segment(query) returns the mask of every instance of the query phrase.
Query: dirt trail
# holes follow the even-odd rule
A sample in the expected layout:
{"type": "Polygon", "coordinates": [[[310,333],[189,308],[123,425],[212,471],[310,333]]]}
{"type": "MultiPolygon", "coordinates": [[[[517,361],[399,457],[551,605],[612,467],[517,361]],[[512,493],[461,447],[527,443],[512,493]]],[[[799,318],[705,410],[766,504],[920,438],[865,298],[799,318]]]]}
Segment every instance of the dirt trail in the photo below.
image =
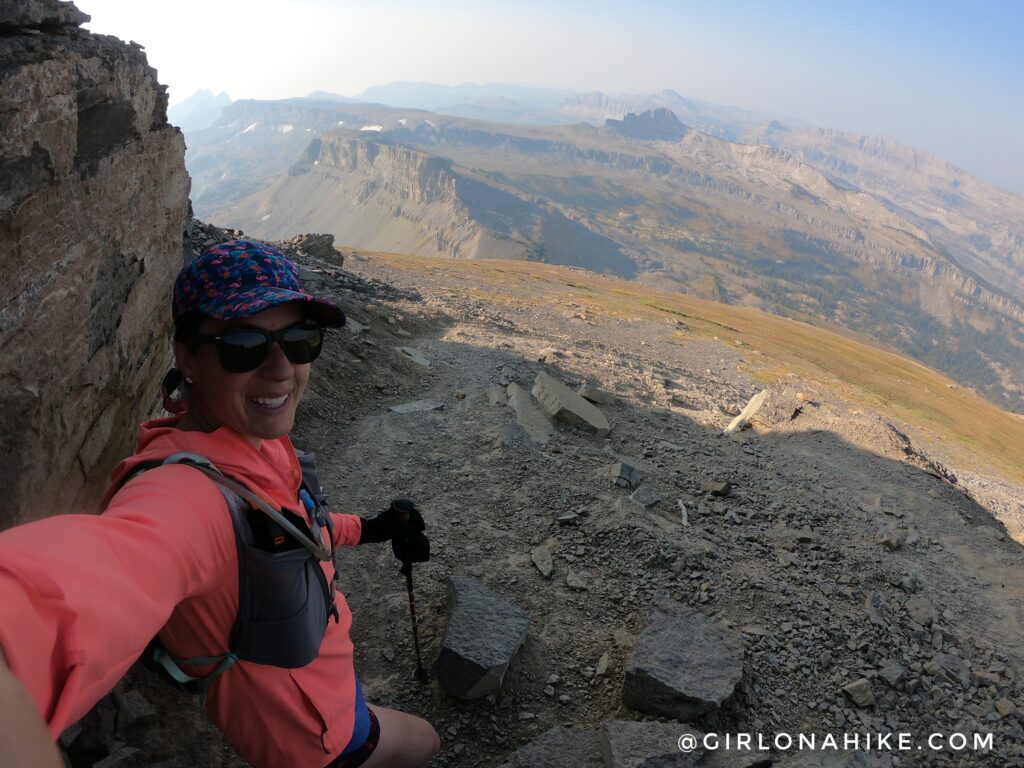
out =
{"type": "Polygon", "coordinates": [[[1018,667],[1024,648],[1022,551],[996,520],[960,490],[906,462],[885,439],[887,427],[878,416],[823,393],[792,423],[770,432],[723,438],[721,430],[760,386],[745,373],[738,350],[705,338],[680,344],[664,323],[603,319],[562,305],[484,304],[437,270],[414,272],[371,259],[348,259],[346,271],[396,286],[402,295],[336,294],[352,318],[368,327],[359,333],[344,332],[319,364],[296,431],[299,444],[320,454],[322,473],[337,507],[364,514],[383,507],[392,496],[414,497],[425,513],[435,556],[415,573],[424,655],[436,659],[444,629],[447,575],[467,572],[531,614],[533,624],[499,698],[465,704],[443,696],[436,683],[416,684],[405,585],[386,546],[341,553],[342,586],[353,609],[357,667],[370,700],[415,711],[435,723],[445,745],[438,766],[497,766],[512,749],[553,726],[594,727],[613,717],[638,717],[620,706],[621,675],[652,595],[663,591],[745,632],[747,647],[743,690],[724,717],[734,730],[783,729],[835,732],[850,728],[926,732],[949,729],[995,732],[996,755],[928,754],[902,765],[1019,765],[1023,732],[1018,711],[1002,717],[992,708],[997,699],[1023,705],[1018,667]],[[606,439],[564,427],[543,451],[503,440],[514,417],[510,408],[488,404],[487,385],[516,382],[528,388],[542,369],[572,386],[589,379],[620,396],[617,405],[602,407],[614,427],[606,439]],[[632,458],[665,499],[647,511],[622,503],[628,494],[594,472],[619,457],[632,458]],[[863,675],[875,679],[876,708],[859,710],[843,697],[842,686],[863,675]],[[555,560],[554,577],[545,581],[529,559],[531,547],[547,542],[555,560]],[[910,682],[888,689],[875,675],[886,660],[902,664],[910,682]],[[398,415],[387,407],[420,399],[440,400],[442,410],[398,415]],[[711,479],[729,480],[737,488],[730,498],[712,501],[700,488],[711,479]],[[934,665],[966,662],[964,680],[953,685],[934,665]],[[397,346],[416,347],[431,361],[425,369],[394,351],[397,346]],[[593,674],[599,658],[607,651],[613,661],[607,677],[593,674]],[[882,529],[892,529],[901,543],[892,549],[878,542],[882,529]],[[929,615],[924,625],[910,617],[922,597],[929,615]],[[558,515],[580,511],[579,525],[559,526],[558,515]],[[585,591],[566,586],[569,571],[585,578],[585,591]],[[681,524],[678,499],[689,507],[689,527],[681,524]],[[554,696],[544,690],[552,673],[560,677],[554,696]]]}

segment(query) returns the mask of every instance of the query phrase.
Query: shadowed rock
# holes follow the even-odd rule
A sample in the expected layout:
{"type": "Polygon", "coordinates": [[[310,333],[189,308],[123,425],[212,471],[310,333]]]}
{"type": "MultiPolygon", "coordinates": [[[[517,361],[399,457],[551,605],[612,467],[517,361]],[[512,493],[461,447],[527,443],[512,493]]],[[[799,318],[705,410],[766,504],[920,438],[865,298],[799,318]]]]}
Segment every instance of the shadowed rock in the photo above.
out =
{"type": "Polygon", "coordinates": [[[450,694],[463,699],[474,699],[499,691],[506,671],[513,657],[525,640],[530,619],[524,611],[500,597],[479,581],[465,576],[454,576],[449,579],[448,598],[449,618],[440,656],[437,663],[438,677],[443,688],[450,694]]]}
{"type": "Polygon", "coordinates": [[[524,389],[517,384],[513,383],[507,386],[508,401],[515,411],[517,423],[528,435],[533,444],[543,446],[547,444],[554,432],[554,428],[550,420],[535,404],[529,392],[524,389]]]}
{"type": "Polygon", "coordinates": [[[742,676],[743,645],[740,636],[684,605],[661,597],[654,602],[648,612],[646,626],[639,636],[635,652],[626,669],[623,697],[625,705],[644,712],[690,721],[716,712],[733,694],[742,676]]]}
{"type": "Polygon", "coordinates": [[[560,728],[554,728],[529,742],[511,754],[501,768],[606,768],[602,755],[599,733],[591,730],[579,731],[560,728]]]}
{"type": "Polygon", "coordinates": [[[677,723],[625,721],[611,721],[604,724],[600,736],[602,752],[606,768],[681,768],[702,765],[700,761],[705,752],[701,742],[702,734],[677,723]],[[686,734],[692,735],[696,746],[689,753],[680,748],[680,737],[686,734]]]}
{"type": "Polygon", "coordinates": [[[592,403],[604,405],[613,405],[616,401],[616,395],[610,393],[590,384],[582,384],[579,390],[579,394],[584,398],[592,403]]]}

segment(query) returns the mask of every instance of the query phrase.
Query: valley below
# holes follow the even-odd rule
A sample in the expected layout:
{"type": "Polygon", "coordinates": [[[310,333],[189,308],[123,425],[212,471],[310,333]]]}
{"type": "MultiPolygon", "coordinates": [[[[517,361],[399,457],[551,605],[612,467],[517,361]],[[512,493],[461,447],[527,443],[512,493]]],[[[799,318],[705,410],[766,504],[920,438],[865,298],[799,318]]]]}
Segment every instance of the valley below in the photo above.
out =
{"type": "Polygon", "coordinates": [[[1024,200],[987,186],[941,161],[883,141],[770,123],[758,131],[744,126],[740,143],[689,128],[665,107],[594,124],[528,126],[449,117],[418,110],[297,100],[284,102],[237,102],[217,125],[190,138],[188,159],[198,214],[263,237],[285,237],[297,231],[323,231],[354,247],[446,258],[498,258],[577,266],[688,294],[813,322],[827,322],[865,335],[945,372],[1006,408],[1024,410],[1024,228],[1024,200]]]}

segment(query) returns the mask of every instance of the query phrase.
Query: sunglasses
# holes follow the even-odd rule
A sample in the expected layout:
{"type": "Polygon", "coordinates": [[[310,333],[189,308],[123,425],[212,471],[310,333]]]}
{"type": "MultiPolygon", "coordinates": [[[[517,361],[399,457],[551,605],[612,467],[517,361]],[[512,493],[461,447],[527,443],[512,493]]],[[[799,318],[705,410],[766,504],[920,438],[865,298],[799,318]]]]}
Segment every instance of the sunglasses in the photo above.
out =
{"type": "Polygon", "coordinates": [[[197,335],[193,337],[192,347],[207,343],[215,343],[220,364],[229,373],[243,373],[253,371],[260,367],[267,357],[273,342],[277,342],[289,361],[294,364],[305,364],[314,361],[321,353],[324,330],[321,326],[301,323],[276,331],[249,328],[231,330],[219,335],[197,335]]]}

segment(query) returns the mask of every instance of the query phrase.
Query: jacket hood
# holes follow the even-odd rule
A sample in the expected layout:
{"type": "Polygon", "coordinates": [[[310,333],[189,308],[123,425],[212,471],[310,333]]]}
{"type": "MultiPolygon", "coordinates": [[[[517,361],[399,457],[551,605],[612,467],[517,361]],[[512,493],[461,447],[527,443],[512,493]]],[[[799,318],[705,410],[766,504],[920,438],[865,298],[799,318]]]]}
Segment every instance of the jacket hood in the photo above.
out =
{"type": "Polygon", "coordinates": [[[278,508],[301,509],[297,501],[297,493],[303,477],[290,439],[287,435],[271,440],[263,440],[258,449],[229,427],[222,426],[212,432],[183,431],[176,428],[180,416],[149,420],[141,425],[135,454],[121,461],[112,472],[110,486],[103,498],[100,506],[104,509],[129,476],[142,464],[149,462],[161,462],[171,455],[182,452],[196,453],[207,458],[223,473],[240,482],[278,508]]]}

